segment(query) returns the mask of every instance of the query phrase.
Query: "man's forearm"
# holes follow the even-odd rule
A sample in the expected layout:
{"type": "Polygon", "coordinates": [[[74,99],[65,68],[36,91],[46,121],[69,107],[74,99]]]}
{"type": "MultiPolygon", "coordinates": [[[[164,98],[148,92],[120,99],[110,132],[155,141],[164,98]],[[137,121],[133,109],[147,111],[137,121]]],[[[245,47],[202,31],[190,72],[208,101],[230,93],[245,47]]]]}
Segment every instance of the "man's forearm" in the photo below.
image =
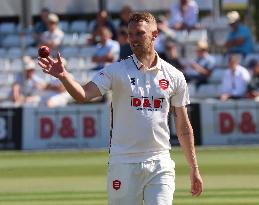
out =
{"type": "Polygon", "coordinates": [[[208,76],[210,75],[210,71],[207,69],[203,67],[197,63],[193,63],[192,66],[197,72],[203,75],[208,76]]]}
{"type": "Polygon", "coordinates": [[[232,39],[234,40],[229,40],[226,42],[226,46],[229,47],[237,46],[241,45],[244,41],[244,38],[240,37],[241,38],[232,39]]]}
{"type": "MultiPolygon", "coordinates": [[[[176,122],[176,126],[177,136],[180,143],[182,149],[190,167],[193,168],[198,167],[198,165],[196,157],[194,142],[194,138],[193,131],[192,127],[188,118],[184,118],[186,119],[180,124],[177,123],[177,121],[174,122],[176,122]]],[[[174,111],[174,116],[175,120],[178,120],[175,118],[178,118],[177,114],[174,111]]]]}
{"type": "Polygon", "coordinates": [[[179,140],[181,147],[184,153],[190,167],[193,168],[194,168],[198,166],[196,156],[194,144],[194,138],[193,131],[188,115],[187,111],[187,107],[186,106],[184,107],[172,107],[173,114],[174,116],[174,120],[177,136],[179,140]]]}
{"type": "Polygon", "coordinates": [[[62,83],[67,91],[76,101],[80,103],[84,103],[88,101],[86,94],[82,86],[77,82],[67,73],[62,77],[58,79],[62,82],[62,83]]]}
{"type": "Polygon", "coordinates": [[[195,149],[194,144],[194,138],[193,133],[190,129],[188,132],[188,130],[184,133],[178,134],[178,138],[182,149],[184,153],[190,167],[191,168],[196,168],[198,167],[198,163],[196,157],[195,149]]]}

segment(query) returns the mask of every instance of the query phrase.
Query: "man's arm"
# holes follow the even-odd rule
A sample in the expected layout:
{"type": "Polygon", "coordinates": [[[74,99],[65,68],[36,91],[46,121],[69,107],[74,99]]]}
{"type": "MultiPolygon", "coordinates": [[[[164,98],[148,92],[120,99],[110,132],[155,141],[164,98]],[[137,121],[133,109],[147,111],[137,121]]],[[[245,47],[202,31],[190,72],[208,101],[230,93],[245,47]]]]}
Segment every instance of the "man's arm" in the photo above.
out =
{"type": "Polygon", "coordinates": [[[44,90],[47,90],[59,92],[64,92],[66,90],[64,86],[62,85],[64,84],[58,83],[60,84],[56,84],[48,83],[47,85],[46,83],[44,90]]]}
{"type": "Polygon", "coordinates": [[[230,40],[227,40],[226,44],[225,42],[225,47],[230,47],[239,46],[244,43],[244,40],[246,40],[242,37],[240,37],[238,38],[230,40]]]}
{"type": "Polygon", "coordinates": [[[38,63],[41,67],[43,72],[44,72],[53,76],[59,79],[62,83],[68,92],[77,102],[82,103],[88,102],[93,98],[100,96],[101,96],[101,94],[97,86],[92,82],[87,83],[86,85],[82,86],[71,77],[71,76],[66,70],[62,62],[60,54],[58,52],[57,57],[57,61],[55,61],[51,58],[49,57],[45,59],[43,58],[38,58],[38,63]]]}
{"type": "Polygon", "coordinates": [[[114,61],[115,58],[113,53],[114,52],[110,51],[108,53],[102,56],[94,56],[92,57],[92,61],[95,63],[105,63],[109,62],[107,63],[111,62],[110,63],[114,61]]]}
{"type": "Polygon", "coordinates": [[[196,157],[194,142],[194,138],[193,131],[191,124],[189,120],[187,111],[187,107],[183,106],[184,107],[174,107],[172,108],[173,110],[175,126],[177,135],[182,149],[189,165],[190,169],[191,188],[191,192],[193,196],[199,196],[201,193],[203,189],[203,184],[202,179],[200,175],[198,167],[198,163],[196,157]]]}
{"type": "Polygon", "coordinates": [[[21,87],[18,83],[14,83],[12,87],[12,91],[11,98],[13,102],[18,103],[22,103],[23,97],[21,94],[21,87]]]}
{"type": "Polygon", "coordinates": [[[209,77],[211,75],[212,71],[208,69],[207,69],[204,67],[203,67],[197,63],[195,62],[194,61],[191,65],[191,67],[199,73],[207,77],[209,77]]]}
{"type": "Polygon", "coordinates": [[[77,102],[82,103],[88,102],[92,99],[96,97],[101,96],[101,94],[98,88],[95,83],[91,82],[91,81],[86,84],[87,85],[82,86],[71,77],[69,76],[71,75],[67,75],[67,76],[59,78],[62,83],[67,91],[77,102]]]}

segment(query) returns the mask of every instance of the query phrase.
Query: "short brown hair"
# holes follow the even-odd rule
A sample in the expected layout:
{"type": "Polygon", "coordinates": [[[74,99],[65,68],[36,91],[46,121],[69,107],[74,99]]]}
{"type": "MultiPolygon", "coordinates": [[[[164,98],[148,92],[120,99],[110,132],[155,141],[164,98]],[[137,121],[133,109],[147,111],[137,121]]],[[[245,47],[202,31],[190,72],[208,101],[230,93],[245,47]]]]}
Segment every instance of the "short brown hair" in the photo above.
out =
{"type": "Polygon", "coordinates": [[[140,22],[144,21],[151,25],[155,27],[155,31],[157,28],[157,23],[155,18],[151,13],[147,12],[135,12],[130,15],[129,22],[127,23],[136,22],[140,22]]]}

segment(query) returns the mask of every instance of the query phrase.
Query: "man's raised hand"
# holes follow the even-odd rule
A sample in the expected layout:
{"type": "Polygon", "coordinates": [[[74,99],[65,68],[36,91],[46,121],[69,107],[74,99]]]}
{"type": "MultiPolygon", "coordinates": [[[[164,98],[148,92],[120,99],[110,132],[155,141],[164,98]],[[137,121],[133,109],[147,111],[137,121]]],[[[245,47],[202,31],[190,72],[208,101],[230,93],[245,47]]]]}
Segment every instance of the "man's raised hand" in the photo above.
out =
{"type": "Polygon", "coordinates": [[[53,60],[49,55],[47,58],[44,58],[38,57],[38,63],[41,68],[43,72],[51,75],[57,78],[62,78],[67,72],[62,61],[60,53],[58,53],[57,56],[57,61],[53,60]]]}

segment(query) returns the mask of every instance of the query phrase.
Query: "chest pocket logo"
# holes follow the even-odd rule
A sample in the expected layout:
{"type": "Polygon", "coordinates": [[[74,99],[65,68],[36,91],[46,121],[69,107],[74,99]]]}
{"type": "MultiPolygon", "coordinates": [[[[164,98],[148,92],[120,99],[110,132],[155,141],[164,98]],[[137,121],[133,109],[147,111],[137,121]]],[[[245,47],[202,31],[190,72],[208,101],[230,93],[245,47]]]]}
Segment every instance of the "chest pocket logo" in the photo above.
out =
{"type": "Polygon", "coordinates": [[[159,86],[164,90],[166,90],[169,86],[169,81],[165,79],[161,79],[160,81],[159,79],[159,86]]]}

